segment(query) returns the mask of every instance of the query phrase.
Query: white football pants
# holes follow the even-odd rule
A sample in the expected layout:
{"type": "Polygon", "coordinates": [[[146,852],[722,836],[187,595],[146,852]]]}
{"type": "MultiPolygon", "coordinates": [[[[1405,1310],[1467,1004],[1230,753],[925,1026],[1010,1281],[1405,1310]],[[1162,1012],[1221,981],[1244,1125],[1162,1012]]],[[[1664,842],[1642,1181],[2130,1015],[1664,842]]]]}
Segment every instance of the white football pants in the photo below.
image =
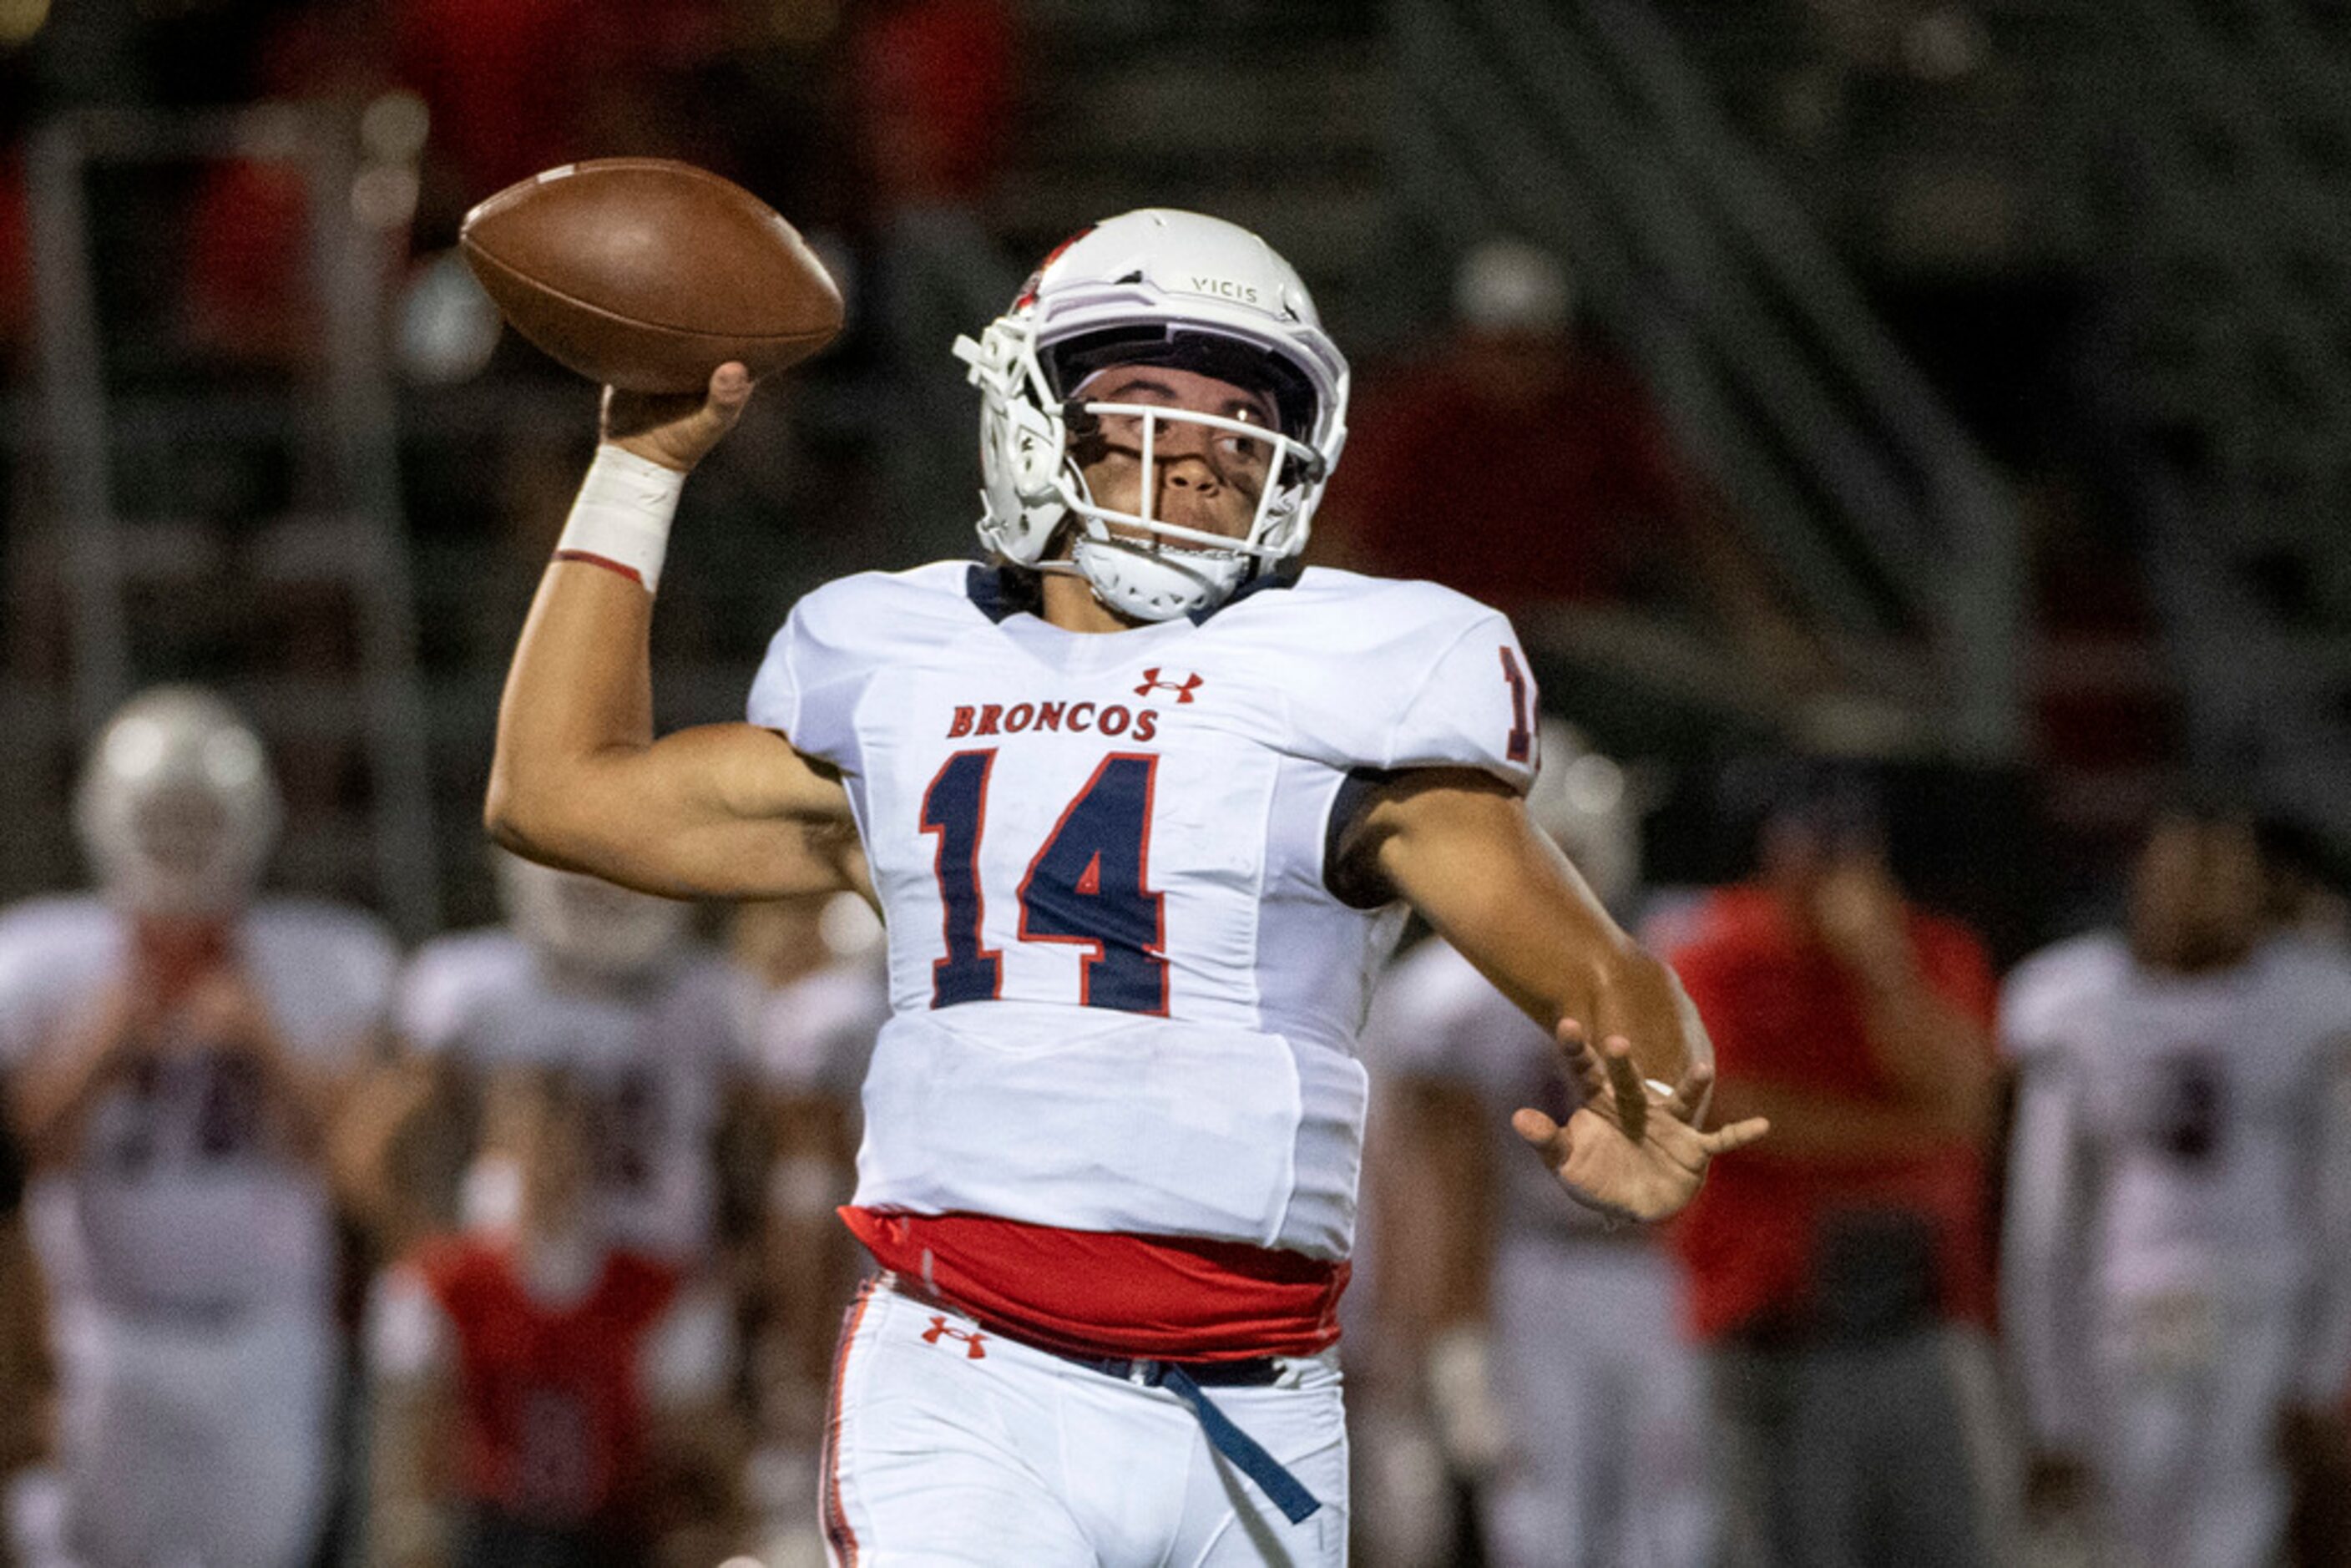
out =
{"type": "Polygon", "coordinates": [[[1704,1372],[1695,1349],[1679,1339],[1681,1310],[1676,1261],[1659,1244],[1599,1239],[1536,1237],[1505,1240],[1495,1279],[1492,1381],[1510,1424],[1509,1458],[1487,1496],[1487,1533],[1499,1568],[1558,1568],[1578,1563],[1623,1568],[1702,1568],[1714,1559],[1717,1511],[1708,1472],[1704,1372]]]}
{"type": "Polygon", "coordinates": [[[870,1286],[850,1313],[836,1359],[832,1423],[821,1497],[834,1568],[1234,1568],[1249,1563],[1337,1568],[1345,1562],[1347,1452],[1336,1353],[1293,1360],[1280,1382],[1264,1387],[1208,1387],[1212,1403],[1303,1483],[1323,1506],[1295,1526],[1207,1442],[1198,1418],[1170,1392],[1096,1371],[988,1333],[964,1316],[892,1290],[886,1281],[870,1286]]]}
{"type": "Polygon", "coordinates": [[[2104,1422],[2095,1458],[2120,1560],[2128,1568],[2261,1568],[2273,1560],[2283,1540],[2290,1502],[2290,1485],[2277,1448],[2279,1414],[2292,1396],[2300,1325],[2294,1312],[2294,1293],[2283,1291],[2267,1301],[2244,1291],[2108,1303],[2099,1357],[2104,1422]]]}

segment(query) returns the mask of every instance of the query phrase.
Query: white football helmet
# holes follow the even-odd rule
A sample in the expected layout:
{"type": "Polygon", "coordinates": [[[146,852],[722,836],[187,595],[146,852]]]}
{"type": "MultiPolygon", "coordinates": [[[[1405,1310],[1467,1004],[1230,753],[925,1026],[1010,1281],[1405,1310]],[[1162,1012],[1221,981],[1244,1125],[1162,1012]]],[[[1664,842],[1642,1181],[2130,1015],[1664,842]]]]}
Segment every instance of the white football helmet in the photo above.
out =
{"type": "Polygon", "coordinates": [[[110,718],[89,753],[78,787],[74,821],[86,854],[110,903],[136,915],[208,918],[234,914],[249,901],[277,839],[282,807],[265,750],[255,730],[218,695],[193,685],[166,685],[136,695],[110,718]]]}
{"type": "Polygon", "coordinates": [[[1527,799],[1527,809],[1536,826],[1557,841],[1604,905],[1620,913],[1639,882],[1641,849],[1641,811],[1631,781],[1618,763],[1593,748],[1583,732],[1562,720],[1546,716],[1539,725],[1539,769],[1527,799]]]}
{"type": "Polygon", "coordinates": [[[500,900],[509,924],[541,957],[562,970],[624,982],[649,974],[684,944],[693,916],[692,905],[619,886],[593,876],[542,865],[502,849],[492,850],[500,900]]]}
{"type": "Polygon", "coordinates": [[[1136,620],[1161,621],[1218,605],[1255,574],[1296,557],[1306,545],[1311,515],[1343,445],[1349,372],[1295,270],[1258,236],[1232,224],[1186,211],[1143,209],[1109,219],[1074,235],[1049,256],[1005,315],[954,348],[982,395],[983,544],[1021,567],[1081,574],[1106,605],[1136,620]],[[1159,427],[1178,421],[1270,445],[1272,456],[1249,531],[1238,539],[1154,518],[1152,455],[1159,427]],[[1086,380],[1100,369],[1130,364],[1176,365],[1271,395],[1280,429],[1154,404],[1076,401],[1086,380]],[[1114,511],[1093,499],[1071,445],[1104,416],[1137,420],[1145,476],[1141,512],[1114,511]],[[1073,520],[1078,529],[1067,561],[1050,559],[1061,527],[1073,520]]]}

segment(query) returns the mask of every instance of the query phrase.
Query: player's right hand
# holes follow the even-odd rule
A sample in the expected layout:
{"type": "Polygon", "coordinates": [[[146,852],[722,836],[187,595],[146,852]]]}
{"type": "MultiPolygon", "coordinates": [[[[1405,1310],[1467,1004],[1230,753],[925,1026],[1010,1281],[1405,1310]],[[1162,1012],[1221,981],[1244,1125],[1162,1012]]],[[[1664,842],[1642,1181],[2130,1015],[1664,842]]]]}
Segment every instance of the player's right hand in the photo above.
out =
{"type": "Polygon", "coordinates": [[[602,439],[647,460],[681,472],[690,472],[734,426],[751,395],[754,384],[745,366],[731,361],[714,371],[704,395],[630,393],[607,385],[603,392],[600,429],[602,439]]]}

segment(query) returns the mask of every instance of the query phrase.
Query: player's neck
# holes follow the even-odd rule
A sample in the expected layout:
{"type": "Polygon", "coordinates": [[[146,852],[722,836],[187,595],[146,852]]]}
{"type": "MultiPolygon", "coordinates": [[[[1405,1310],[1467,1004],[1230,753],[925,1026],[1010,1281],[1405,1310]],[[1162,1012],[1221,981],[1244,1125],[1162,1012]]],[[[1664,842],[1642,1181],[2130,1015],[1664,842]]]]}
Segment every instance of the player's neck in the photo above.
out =
{"type": "Polygon", "coordinates": [[[1050,624],[1068,631],[1089,633],[1116,632],[1132,630],[1147,623],[1124,616],[1103,603],[1095,594],[1091,584],[1082,577],[1059,572],[1043,573],[1040,584],[1041,618],[1050,624]]]}
{"type": "Polygon", "coordinates": [[[226,963],[232,946],[231,918],[225,916],[167,915],[143,913],[134,917],[133,940],[146,967],[167,993],[174,994],[202,975],[226,963]]]}

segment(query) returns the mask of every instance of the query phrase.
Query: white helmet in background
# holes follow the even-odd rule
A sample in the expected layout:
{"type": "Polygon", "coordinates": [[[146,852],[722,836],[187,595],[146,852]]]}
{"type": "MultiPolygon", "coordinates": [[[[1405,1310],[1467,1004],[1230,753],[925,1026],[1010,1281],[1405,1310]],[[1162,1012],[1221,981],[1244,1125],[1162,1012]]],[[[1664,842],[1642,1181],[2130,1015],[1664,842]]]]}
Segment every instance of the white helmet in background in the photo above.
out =
{"type": "Polygon", "coordinates": [[[1229,223],[1193,213],[1146,208],[1109,219],[1071,237],[1048,257],[1014,303],[975,340],[960,337],[954,347],[982,394],[983,543],[1020,566],[1081,574],[1106,605],[1136,620],[1162,621],[1217,606],[1255,574],[1295,558],[1307,545],[1311,515],[1343,445],[1349,371],[1296,271],[1256,235],[1229,223]],[[1137,417],[1146,444],[1158,423],[1185,422],[1271,443],[1270,476],[1248,533],[1238,540],[1153,518],[1153,485],[1146,479],[1140,514],[1108,509],[1092,497],[1070,440],[1104,414],[1137,417]],[[1167,364],[1270,394],[1279,413],[1277,432],[1222,417],[1156,406],[1073,400],[1094,371],[1117,364],[1167,364]],[[1047,560],[1065,521],[1078,526],[1068,562],[1047,560]]]}
{"type": "Polygon", "coordinates": [[[249,902],[277,840],[282,808],[266,754],[256,734],[227,702],[208,690],[192,685],[165,685],[134,696],[111,717],[90,749],[78,786],[74,820],[85,852],[110,904],[131,914],[212,919],[235,913],[249,902]]]}
{"type": "Polygon", "coordinates": [[[1564,720],[1545,716],[1539,726],[1539,771],[1526,800],[1534,825],[1556,841],[1604,904],[1618,912],[1639,883],[1641,847],[1640,810],[1632,782],[1620,764],[1592,748],[1586,736],[1564,720]]]}
{"type": "Polygon", "coordinates": [[[542,958],[561,968],[615,980],[628,980],[648,974],[684,945],[693,916],[692,905],[619,886],[593,876],[545,866],[498,848],[493,852],[499,894],[509,924],[542,958]]]}

